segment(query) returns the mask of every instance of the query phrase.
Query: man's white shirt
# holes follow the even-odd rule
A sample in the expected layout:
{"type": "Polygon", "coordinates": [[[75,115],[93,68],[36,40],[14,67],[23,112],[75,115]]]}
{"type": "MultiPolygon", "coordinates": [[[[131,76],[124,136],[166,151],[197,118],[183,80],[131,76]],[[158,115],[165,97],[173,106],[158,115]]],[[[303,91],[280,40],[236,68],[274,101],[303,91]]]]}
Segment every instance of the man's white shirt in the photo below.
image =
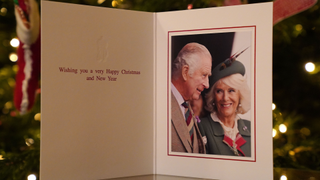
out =
{"type": "Polygon", "coordinates": [[[184,116],[185,111],[185,107],[182,105],[185,101],[180,93],[172,83],[171,84],[171,90],[177,101],[179,103],[182,115],[184,116]]]}

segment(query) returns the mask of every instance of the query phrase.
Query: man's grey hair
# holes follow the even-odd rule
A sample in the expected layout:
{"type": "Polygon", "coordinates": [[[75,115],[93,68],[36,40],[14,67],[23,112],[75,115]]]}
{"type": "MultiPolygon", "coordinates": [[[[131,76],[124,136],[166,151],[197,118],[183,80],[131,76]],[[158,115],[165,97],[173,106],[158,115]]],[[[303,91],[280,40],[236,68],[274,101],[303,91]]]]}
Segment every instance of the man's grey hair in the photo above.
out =
{"type": "Polygon", "coordinates": [[[194,72],[199,66],[199,62],[197,62],[199,55],[206,56],[211,59],[211,55],[207,48],[201,44],[192,42],[185,45],[180,51],[176,58],[172,63],[172,72],[171,77],[174,79],[178,79],[179,76],[181,76],[182,67],[185,65],[188,65],[189,67],[189,76],[192,76],[194,72]]]}

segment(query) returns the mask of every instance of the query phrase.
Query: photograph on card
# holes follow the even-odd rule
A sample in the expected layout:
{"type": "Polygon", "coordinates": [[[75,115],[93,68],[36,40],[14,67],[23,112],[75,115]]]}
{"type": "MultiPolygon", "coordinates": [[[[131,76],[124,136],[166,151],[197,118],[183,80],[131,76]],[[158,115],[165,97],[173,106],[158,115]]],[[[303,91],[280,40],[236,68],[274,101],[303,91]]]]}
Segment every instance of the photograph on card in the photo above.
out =
{"type": "Polygon", "coordinates": [[[255,114],[255,65],[256,61],[255,56],[255,26],[249,26],[245,27],[230,27],[209,29],[193,30],[168,31],[168,102],[167,150],[169,156],[194,157],[231,160],[246,161],[255,161],[255,135],[256,137],[255,126],[256,121],[255,114]]]}

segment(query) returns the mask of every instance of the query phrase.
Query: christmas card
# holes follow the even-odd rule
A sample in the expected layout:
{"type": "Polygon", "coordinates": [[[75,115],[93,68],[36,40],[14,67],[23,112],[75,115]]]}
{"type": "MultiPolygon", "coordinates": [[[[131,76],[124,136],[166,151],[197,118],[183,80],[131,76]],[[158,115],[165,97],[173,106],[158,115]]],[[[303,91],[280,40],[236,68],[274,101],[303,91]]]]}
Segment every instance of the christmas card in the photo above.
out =
{"type": "MultiPolygon", "coordinates": [[[[40,170],[41,179],[75,179],[79,180],[96,179],[130,178],[143,179],[172,179],[176,177],[232,180],[233,179],[272,179],[272,151],[272,3],[267,3],[155,13],[79,5],[47,1],[42,1],[41,16],[41,84],[42,94],[41,155],[40,170]],[[205,116],[213,119],[220,117],[220,113],[197,114],[195,107],[190,110],[193,122],[191,140],[190,148],[176,147],[181,142],[176,142],[175,135],[180,133],[173,121],[174,105],[172,101],[175,89],[179,92],[179,87],[175,87],[173,80],[173,62],[188,43],[203,48],[211,58],[208,66],[204,66],[210,73],[202,77],[208,83],[203,85],[203,89],[197,89],[199,97],[206,102],[215,76],[214,70],[217,66],[220,72],[234,66],[234,61],[239,62],[245,70],[242,75],[248,88],[247,105],[242,100],[227,104],[215,104],[217,110],[237,104],[237,121],[235,137],[229,143],[225,138],[218,143],[229,148],[227,153],[217,153],[209,148],[210,135],[202,136],[200,130],[205,116]],[[196,149],[197,143],[202,144],[196,149]],[[246,145],[246,150],[240,149],[246,145]]],[[[200,103],[201,110],[206,105],[200,103]]],[[[238,91],[229,89],[228,92],[238,91]]]]}

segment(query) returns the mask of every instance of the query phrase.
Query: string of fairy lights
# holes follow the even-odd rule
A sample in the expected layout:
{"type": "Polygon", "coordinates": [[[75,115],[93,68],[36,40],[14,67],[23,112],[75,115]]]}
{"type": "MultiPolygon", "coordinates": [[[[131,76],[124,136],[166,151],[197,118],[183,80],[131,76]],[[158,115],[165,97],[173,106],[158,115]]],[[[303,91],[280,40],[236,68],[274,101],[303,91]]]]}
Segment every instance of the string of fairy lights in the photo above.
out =
{"type": "MultiPolygon", "coordinates": [[[[304,67],[305,71],[309,73],[310,74],[315,74],[319,72],[320,68],[320,66],[312,62],[307,62],[304,67]]],[[[287,131],[287,125],[285,123],[281,123],[283,124],[279,124],[276,128],[275,126],[272,130],[273,139],[274,138],[277,136],[278,132],[281,133],[285,134],[287,131]]],[[[310,131],[309,129],[304,127],[300,130],[302,134],[306,135],[310,135],[310,131]]],[[[279,180],[288,180],[288,178],[285,174],[281,175],[279,180]]],[[[291,150],[290,152],[289,150],[289,155],[293,156],[295,155],[295,151],[291,150]]],[[[272,110],[274,111],[276,108],[276,104],[272,103],[272,110]]]]}
{"type": "MultiPolygon", "coordinates": [[[[8,58],[11,62],[15,62],[18,61],[18,56],[16,52],[16,48],[18,47],[20,42],[19,42],[18,38],[15,37],[10,40],[10,44],[14,49],[14,51],[10,53],[8,58]]],[[[10,101],[5,103],[3,111],[5,111],[7,109],[11,109],[13,105],[14,104],[10,101]]],[[[25,141],[26,145],[28,146],[32,146],[34,143],[34,139],[30,138],[26,138],[25,141]]],[[[37,175],[33,174],[30,174],[27,176],[27,180],[37,180],[37,175]]],[[[41,117],[41,113],[36,113],[33,120],[40,121],[41,117]]],[[[0,160],[4,160],[4,159],[2,155],[0,155],[0,160]]],[[[16,65],[15,65],[11,68],[16,68],[16,65]]],[[[36,135],[40,138],[40,134],[36,135]]],[[[3,11],[3,10],[4,9],[0,10],[3,11]]]]}
{"type": "MultiPolygon", "coordinates": [[[[17,48],[19,45],[19,40],[17,38],[13,38],[10,42],[10,45],[15,48],[17,48]]],[[[15,62],[18,60],[18,56],[17,56],[16,52],[13,52],[9,54],[9,57],[10,61],[15,62]]]]}
{"type": "MultiPolygon", "coordinates": [[[[304,66],[306,71],[311,74],[315,74],[319,72],[320,66],[316,66],[313,62],[309,62],[304,65],[306,66],[304,66]]],[[[279,130],[280,133],[286,133],[287,129],[287,126],[285,124],[281,124],[278,126],[278,130],[275,128],[273,128],[273,132],[272,133],[274,138],[277,134],[279,130]]],[[[276,104],[272,103],[272,110],[275,110],[276,108],[276,104]]]]}

